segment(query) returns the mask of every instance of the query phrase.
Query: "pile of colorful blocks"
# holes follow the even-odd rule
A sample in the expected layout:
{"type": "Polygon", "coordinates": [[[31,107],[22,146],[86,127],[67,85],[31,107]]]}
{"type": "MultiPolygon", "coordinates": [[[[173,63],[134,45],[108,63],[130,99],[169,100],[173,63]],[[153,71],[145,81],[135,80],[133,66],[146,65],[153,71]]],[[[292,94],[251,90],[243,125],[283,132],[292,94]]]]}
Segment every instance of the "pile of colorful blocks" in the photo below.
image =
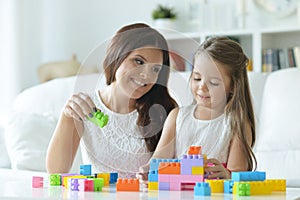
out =
{"type": "MultiPolygon", "coordinates": [[[[91,171],[91,165],[81,165],[80,168],[80,174],[49,174],[49,185],[52,186],[61,186],[67,189],[69,189],[73,191],[102,191],[102,187],[105,186],[109,186],[109,184],[112,184],[117,182],[118,177],[118,173],[102,173],[92,174],[91,171]]],[[[43,187],[44,179],[43,177],[34,176],[32,179],[32,187],[35,188],[39,188],[43,187]]]]}
{"type": "Polygon", "coordinates": [[[236,172],[232,172],[232,176],[230,180],[214,179],[205,179],[206,176],[204,162],[206,158],[206,154],[201,154],[201,146],[191,146],[186,155],[185,155],[180,159],[152,159],[150,162],[150,170],[148,176],[148,190],[168,190],[172,191],[185,190],[194,190],[194,196],[209,196],[213,193],[230,193],[241,196],[258,195],[268,195],[275,191],[286,192],[286,180],[282,179],[266,179],[266,173],[257,171],[236,172]]]}

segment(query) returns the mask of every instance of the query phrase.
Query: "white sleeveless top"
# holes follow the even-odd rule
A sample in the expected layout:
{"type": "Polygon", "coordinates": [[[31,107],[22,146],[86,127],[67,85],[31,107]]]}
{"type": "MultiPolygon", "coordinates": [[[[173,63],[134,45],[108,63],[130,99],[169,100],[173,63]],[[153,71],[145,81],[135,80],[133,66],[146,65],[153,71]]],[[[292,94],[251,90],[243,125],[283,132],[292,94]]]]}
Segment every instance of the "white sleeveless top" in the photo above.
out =
{"type": "Polygon", "coordinates": [[[207,158],[214,158],[218,159],[221,163],[227,163],[230,142],[232,137],[232,134],[229,127],[226,122],[225,114],[222,115],[212,120],[200,120],[195,118],[194,115],[196,105],[188,105],[190,106],[180,107],[176,121],[176,151],[175,156],[180,159],[183,154],[186,154],[190,146],[202,146],[202,153],[207,155],[207,158]]]}
{"type": "Polygon", "coordinates": [[[127,114],[122,114],[116,113],[107,108],[104,104],[96,91],[95,93],[90,96],[97,107],[103,112],[108,115],[109,119],[107,125],[101,129],[93,123],[87,120],[84,121],[84,132],[80,143],[83,162],[92,165],[92,173],[97,173],[102,172],[107,173],[114,172],[118,172],[119,177],[128,178],[135,178],[135,173],[138,172],[139,167],[147,163],[153,154],[148,151],[145,142],[145,140],[141,137],[140,132],[136,123],[138,115],[136,110],[127,114]]]}

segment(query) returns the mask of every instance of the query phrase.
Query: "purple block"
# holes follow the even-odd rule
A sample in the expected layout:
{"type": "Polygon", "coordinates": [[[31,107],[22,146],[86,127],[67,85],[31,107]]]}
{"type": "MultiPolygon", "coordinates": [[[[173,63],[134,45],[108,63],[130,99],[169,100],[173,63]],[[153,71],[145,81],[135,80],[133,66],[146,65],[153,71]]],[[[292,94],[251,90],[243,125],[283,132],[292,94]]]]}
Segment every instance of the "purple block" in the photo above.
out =
{"type": "Polygon", "coordinates": [[[183,155],[181,159],[181,174],[192,174],[192,167],[195,166],[204,166],[204,158],[200,155],[183,155]]]}
{"type": "Polygon", "coordinates": [[[166,182],[159,182],[158,185],[158,189],[161,190],[170,190],[170,183],[166,182]]]}

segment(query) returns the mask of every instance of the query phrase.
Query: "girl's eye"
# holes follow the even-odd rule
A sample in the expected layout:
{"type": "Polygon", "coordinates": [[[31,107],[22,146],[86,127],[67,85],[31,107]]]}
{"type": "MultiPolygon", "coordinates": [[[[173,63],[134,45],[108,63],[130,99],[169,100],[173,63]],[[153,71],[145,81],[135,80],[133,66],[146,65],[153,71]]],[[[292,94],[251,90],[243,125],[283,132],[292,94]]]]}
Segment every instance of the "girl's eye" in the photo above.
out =
{"type": "Polygon", "coordinates": [[[220,83],[210,82],[210,84],[214,86],[218,86],[219,84],[220,83]]]}
{"type": "Polygon", "coordinates": [[[196,81],[201,81],[201,78],[199,77],[194,77],[193,79],[196,81]]]}
{"type": "Polygon", "coordinates": [[[144,63],[145,62],[141,60],[136,58],[134,61],[136,62],[134,63],[137,63],[139,65],[143,65],[144,63]]]}
{"type": "Polygon", "coordinates": [[[160,72],[161,68],[161,66],[155,66],[152,68],[153,72],[157,73],[160,72]]]}

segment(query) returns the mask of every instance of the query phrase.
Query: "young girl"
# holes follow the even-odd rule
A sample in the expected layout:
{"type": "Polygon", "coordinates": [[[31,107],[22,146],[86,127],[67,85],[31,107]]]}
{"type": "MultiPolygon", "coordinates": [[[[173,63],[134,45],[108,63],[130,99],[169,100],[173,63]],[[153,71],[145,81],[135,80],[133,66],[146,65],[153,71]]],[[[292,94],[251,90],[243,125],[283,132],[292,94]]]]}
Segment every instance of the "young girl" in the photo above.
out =
{"type": "Polygon", "coordinates": [[[118,172],[120,177],[134,177],[138,167],[147,163],[152,155],[160,138],[162,127],[168,113],[177,106],[176,102],[171,98],[166,87],[169,75],[169,56],[167,42],[161,34],[147,25],[139,23],[126,26],[120,29],[112,39],[108,47],[106,56],[103,64],[107,87],[101,91],[96,91],[92,94],[75,94],[69,99],[64,108],[53,136],[48,149],[47,160],[47,169],[49,173],[65,173],[69,171],[80,142],[84,163],[92,164],[92,172],[118,172]],[[91,122],[87,120],[87,116],[93,116],[92,112],[99,110],[110,117],[108,123],[104,128],[100,128],[91,122]]]}
{"type": "MultiPolygon", "coordinates": [[[[195,145],[202,146],[202,152],[207,154],[207,163],[211,164],[204,169],[210,174],[208,178],[221,178],[225,179],[230,178],[231,171],[241,171],[252,170],[256,161],[255,157],[252,150],[255,140],[255,122],[246,68],[248,60],[239,44],[225,37],[213,37],[206,40],[195,53],[193,70],[190,79],[191,90],[194,97],[194,104],[187,106],[173,109],[167,118],[163,130],[161,139],[152,158],[181,158],[182,155],[187,153],[190,146],[195,145]],[[228,164],[226,169],[222,163],[228,164]]],[[[146,173],[149,165],[140,168],[138,176],[142,181],[147,179],[146,173]]]]}

